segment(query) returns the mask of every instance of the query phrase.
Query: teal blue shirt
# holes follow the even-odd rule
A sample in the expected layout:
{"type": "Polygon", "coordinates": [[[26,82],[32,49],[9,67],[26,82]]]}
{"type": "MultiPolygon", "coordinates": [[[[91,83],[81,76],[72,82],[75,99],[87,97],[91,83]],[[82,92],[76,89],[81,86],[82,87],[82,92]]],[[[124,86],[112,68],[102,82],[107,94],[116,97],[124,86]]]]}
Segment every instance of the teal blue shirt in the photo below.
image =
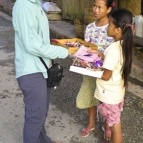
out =
{"type": "Polygon", "coordinates": [[[48,67],[49,67],[51,59],[62,58],[66,58],[68,55],[68,50],[62,47],[58,46],[51,45],[49,37],[50,37],[49,29],[49,25],[47,17],[42,9],[40,5],[40,1],[38,0],[16,0],[15,5],[14,5],[12,14],[13,18],[13,25],[15,32],[15,62],[16,74],[16,78],[20,77],[24,75],[40,72],[42,72],[45,78],[49,77],[48,76],[45,68],[38,57],[42,57],[46,63],[48,67]]]}

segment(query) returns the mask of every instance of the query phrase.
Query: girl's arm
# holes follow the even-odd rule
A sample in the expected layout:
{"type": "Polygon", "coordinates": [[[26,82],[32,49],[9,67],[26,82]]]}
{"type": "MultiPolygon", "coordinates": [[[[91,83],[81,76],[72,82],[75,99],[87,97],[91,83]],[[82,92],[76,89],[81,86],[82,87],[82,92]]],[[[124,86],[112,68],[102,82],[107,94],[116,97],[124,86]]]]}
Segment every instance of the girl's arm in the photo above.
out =
{"type": "Polygon", "coordinates": [[[111,78],[112,74],[112,70],[104,69],[102,70],[104,70],[103,74],[101,78],[102,79],[106,81],[107,81],[111,78]]]}
{"type": "Polygon", "coordinates": [[[98,54],[98,56],[102,58],[103,60],[104,58],[104,54],[98,51],[99,50],[94,50],[90,49],[86,52],[97,54],[98,54]]]}

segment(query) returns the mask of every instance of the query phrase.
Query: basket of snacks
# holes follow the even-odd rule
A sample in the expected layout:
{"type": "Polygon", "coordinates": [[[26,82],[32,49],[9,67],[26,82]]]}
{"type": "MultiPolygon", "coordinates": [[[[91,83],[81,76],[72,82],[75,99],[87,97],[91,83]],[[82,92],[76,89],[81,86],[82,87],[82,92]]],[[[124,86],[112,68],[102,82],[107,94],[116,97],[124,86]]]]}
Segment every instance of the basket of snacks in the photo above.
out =
{"type": "Polygon", "coordinates": [[[80,47],[84,45],[84,46],[89,47],[92,49],[96,50],[99,48],[97,46],[91,43],[85,41],[78,38],[73,38],[71,39],[58,39],[60,40],[56,39],[51,39],[51,44],[61,46],[66,48],[69,49],[70,53],[73,54],[76,52],[77,52],[77,51],[80,47]]]}

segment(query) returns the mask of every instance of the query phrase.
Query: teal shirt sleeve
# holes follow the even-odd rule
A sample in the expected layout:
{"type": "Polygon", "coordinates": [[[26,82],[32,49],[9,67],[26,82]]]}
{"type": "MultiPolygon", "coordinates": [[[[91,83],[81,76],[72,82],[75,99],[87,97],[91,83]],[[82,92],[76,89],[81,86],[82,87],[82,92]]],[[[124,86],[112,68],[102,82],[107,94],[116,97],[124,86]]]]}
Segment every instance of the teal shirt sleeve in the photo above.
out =
{"type": "MultiPolygon", "coordinates": [[[[31,11],[30,9],[26,7],[22,7],[18,12],[16,18],[14,19],[14,23],[17,25],[13,27],[17,28],[14,30],[19,32],[19,37],[22,39],[24,47],[25,47],[27,52],[36,56],[40,56],[40,57],[52,59],[59,58],[66,58],[68,55],[68,50],[62,47],[58,46],[51,45],[49,41],[49,43],[44,42],[43,38],[45,35],[42,37],[37,33],[40,32],[38,26],[38,17],[36,17],[36,15],[35,11],[31,11]]],[[[39,19],[45,21],[43,19],[39,17],[39,19]]],[[[49,38],[48,32],[47,34],[47,38],[49,38]]],[[[48,25],[47,23],[47,26],[49,29],[48,25]]],[[[46,28],[45,30],[47,30],[46,28]]],[[[46,34],[46,31],[45,32],[46,34]]]]}

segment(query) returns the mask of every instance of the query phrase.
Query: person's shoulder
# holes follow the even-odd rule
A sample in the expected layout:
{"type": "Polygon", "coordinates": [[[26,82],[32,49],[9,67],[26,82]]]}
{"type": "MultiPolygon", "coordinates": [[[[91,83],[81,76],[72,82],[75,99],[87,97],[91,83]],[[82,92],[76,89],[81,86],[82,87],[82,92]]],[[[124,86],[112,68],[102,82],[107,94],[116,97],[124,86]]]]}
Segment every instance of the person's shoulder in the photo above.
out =
{"type": "Polygon", "coordinates": [[[112,45],[109,45],[113,48],[114,48],[114,46],[117,51],[120,47],[121,49],[121,41],[116,41],[110,44],[112,45]]]}
{"type": "Polygon", "coordinates": [[[34,10],[31,5],[31,4],[32,3],[27,0],[23,0],[25,1],[20,2],[22,1],[16,1],[15,5],[14,5],[12,13],[13,17],[13,19],[17,18],[19,15],[23,13],[23,14],[27,14],[28,16],[29,13],[33,13],[34,10]]]}
{"type": "Polygon", "coordinates": [[[117,53],[118,53],[121,46],[121,45],[120,41],[115,42],[111,43],[106,49],[107,54],[108,52],[116,54],[117,53]]]}
{"type": "Polygon", "coordinates": [[[13,6],[13,11],[18,11],[23,10],[27,11],[25,10],[30,9],[28,10],[32,9],[32,6],[30,1],[26,0],[24,0],[20,1],[22,0],[18,1],[20,0],[16,1],[14,7],[13,6]]]}
{"type": "Polygon", "coordinates": [[[121,45],[121,41],[115,41],[113,42],[108,46],[113,47],[120,47],[121,45]]]}

